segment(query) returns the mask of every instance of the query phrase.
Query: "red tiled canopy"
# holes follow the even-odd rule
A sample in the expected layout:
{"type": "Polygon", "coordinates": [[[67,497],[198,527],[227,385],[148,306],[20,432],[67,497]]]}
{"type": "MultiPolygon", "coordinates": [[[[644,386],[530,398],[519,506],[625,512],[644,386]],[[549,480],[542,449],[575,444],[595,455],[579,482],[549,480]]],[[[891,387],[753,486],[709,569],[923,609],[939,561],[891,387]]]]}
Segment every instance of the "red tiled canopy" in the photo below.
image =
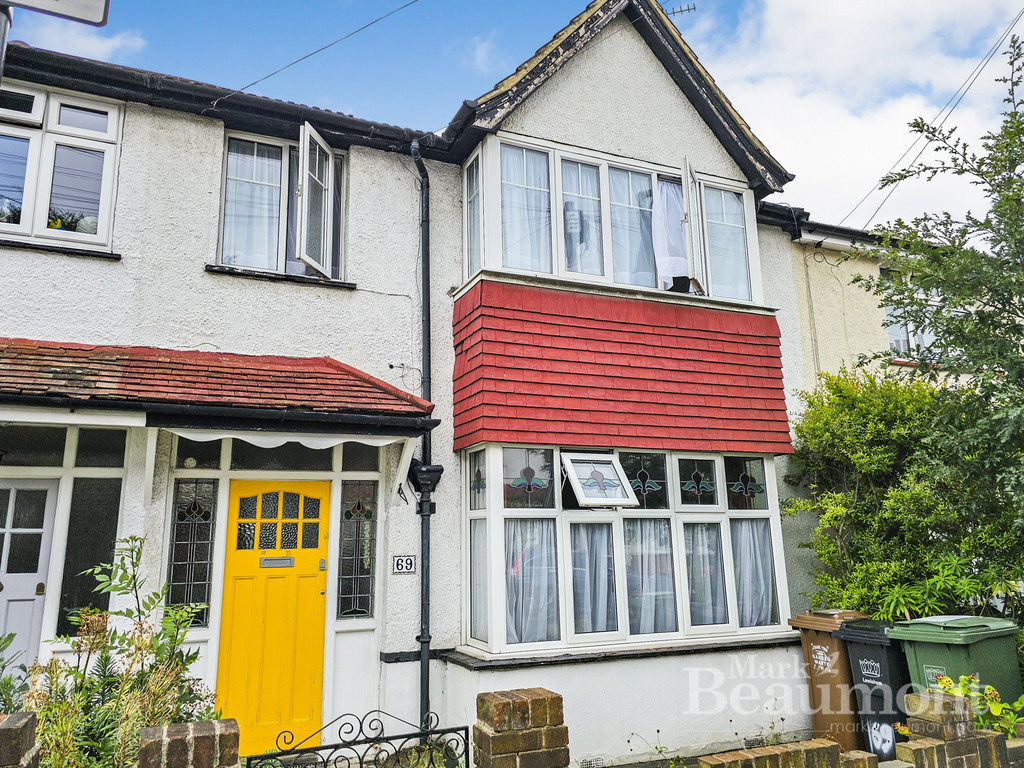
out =
{"type": "Polygon", "coordinates": [[[0,399],[15,400],[20,397],[66,398],[93,404],[132,402],[141,404],[166,404],[274,410],[284,409],[329,414],[373,414],[404,417],[427,417],[434,405],[334,359],[275,356],[260,356],[128,346],[105,346],[0,338],[0,399]]]}

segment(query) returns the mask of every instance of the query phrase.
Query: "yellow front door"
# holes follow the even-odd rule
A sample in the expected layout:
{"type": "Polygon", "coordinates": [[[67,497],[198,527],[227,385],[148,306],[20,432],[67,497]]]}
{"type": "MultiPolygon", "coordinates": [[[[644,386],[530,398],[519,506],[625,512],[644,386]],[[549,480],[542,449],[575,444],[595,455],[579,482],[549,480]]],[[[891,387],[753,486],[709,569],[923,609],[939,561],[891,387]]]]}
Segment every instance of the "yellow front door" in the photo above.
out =
{"type": "Polygon", "coordinates": [[[240,727],[240,752],[244,755],[258,754],[274,748],[278,733],[291,730],[298,742],[321,728],[321,712],[328,520],[329,482],[298,482],[238,481],[231,482],[216,698],[224,718],[236,718],[240,727]]]}

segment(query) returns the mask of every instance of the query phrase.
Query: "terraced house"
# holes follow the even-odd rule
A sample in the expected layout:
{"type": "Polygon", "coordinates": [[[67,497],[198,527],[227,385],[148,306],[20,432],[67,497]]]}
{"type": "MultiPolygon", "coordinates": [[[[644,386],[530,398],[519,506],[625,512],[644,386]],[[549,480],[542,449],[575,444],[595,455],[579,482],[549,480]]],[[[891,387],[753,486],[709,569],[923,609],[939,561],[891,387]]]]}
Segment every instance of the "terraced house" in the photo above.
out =
{"type": "Polygon", "coordinates": [[[563,694],[574,758],[643,759],[654,747],[626,743],[631,733],[704,752],[784,717],[786,732],[806,731],[798,646],[785,621],[792,609],[780,515],[777,458],[791,452],[786,388],[805,384],[793,251],[782,210],[762,204],[791,178],[740,117],[655,1],[597,0],[491,92],[463,104],[443,133],[427,134],[167,76],[16,46],[10,50],[0,101],[0,296],[0,494],[4,623],[30,658],[69,652],[52,638],[69,630],[68,612],[102,602],[80,571],[110,557],[116,537],[145,534],[147,575],[169,585],[169,601],[208,604],[189,635],[225,715],[239,718],[245,754],[264,751],[284,728],[305,736],[342,713],[382,708],[415,722],[427,703],[448,725],[471,722],[477,692],[540,685],[563,694]],[[428,506],[416,495],[438,478],[423,466],[444,468],[428,506]]]}

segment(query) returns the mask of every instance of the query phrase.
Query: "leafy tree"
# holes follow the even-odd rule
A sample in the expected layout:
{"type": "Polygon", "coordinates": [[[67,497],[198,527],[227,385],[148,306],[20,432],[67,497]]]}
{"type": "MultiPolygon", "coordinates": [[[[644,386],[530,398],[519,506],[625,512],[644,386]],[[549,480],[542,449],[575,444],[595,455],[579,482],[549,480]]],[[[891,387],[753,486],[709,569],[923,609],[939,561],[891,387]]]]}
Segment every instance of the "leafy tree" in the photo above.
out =
{"type": "MultiPolygon", "coordinates": [[[[944,384],[935,397],[949,406],[936,410],[933,434],[924,438],[933,477],[948,488],[961,490],[957,503],[965,514],[984,515],[997,506],[1014,512],[1018,527],[1024,518],[1024,224],[1024,93],[1024,46],[1015,36],[1008,50],[1009,76],[997,79],[1007,86],[1006,106],[999,128],[981,138],[981,152],[975,152],[951,130],[917,119],[911,129],[931,143],[934,158],[886,176],[883,188],[911,178],[931,179],[940,174],[964,176],[983,190],[990,209],[983,215],[968,213],[960,220],[943,211],[889,224],[881,236],[881,244],[867,252],[889,267],[878,277],[859,281],[890,309],[889,325],[911,324],[934,335],[934,342],[912,353],[914,366],[905,370],[944,384]]],[[[891,355],[886,349],[873,358],[886,361],[891,355]]]]}

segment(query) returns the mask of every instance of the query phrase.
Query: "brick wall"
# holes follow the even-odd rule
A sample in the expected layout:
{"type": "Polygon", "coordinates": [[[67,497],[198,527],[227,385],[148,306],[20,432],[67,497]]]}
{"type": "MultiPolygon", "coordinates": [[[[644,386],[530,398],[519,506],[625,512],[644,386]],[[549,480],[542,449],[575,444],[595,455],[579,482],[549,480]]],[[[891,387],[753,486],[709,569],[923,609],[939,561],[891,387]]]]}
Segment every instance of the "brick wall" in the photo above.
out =
{"type": "Polygon", "coordinates": [[[542,688],[532,688],[479,694],[477,698],[477,723],[473,729],[473,760],[476,768],[567,768],[570,762],[568,742],[568,730],[563,721],[563,703],[562,696],[542,688]]]}
{"type": "Polygon", "coordinates": [[[35,712],[19,712],[10,715],[0,714],[0,768],[13,768],[17,766],[24,768],[37,768],[39,761],[39,754],[36,742],[36,725],[37,721],[35,712]]]}
{"type": "Polygon", "coordinates": [[[140,736],[140,747],[137,768],[239,768],[238,746],[239,742],[239,731],[237,723],[234,719],[142,728],[140,736]]]}

